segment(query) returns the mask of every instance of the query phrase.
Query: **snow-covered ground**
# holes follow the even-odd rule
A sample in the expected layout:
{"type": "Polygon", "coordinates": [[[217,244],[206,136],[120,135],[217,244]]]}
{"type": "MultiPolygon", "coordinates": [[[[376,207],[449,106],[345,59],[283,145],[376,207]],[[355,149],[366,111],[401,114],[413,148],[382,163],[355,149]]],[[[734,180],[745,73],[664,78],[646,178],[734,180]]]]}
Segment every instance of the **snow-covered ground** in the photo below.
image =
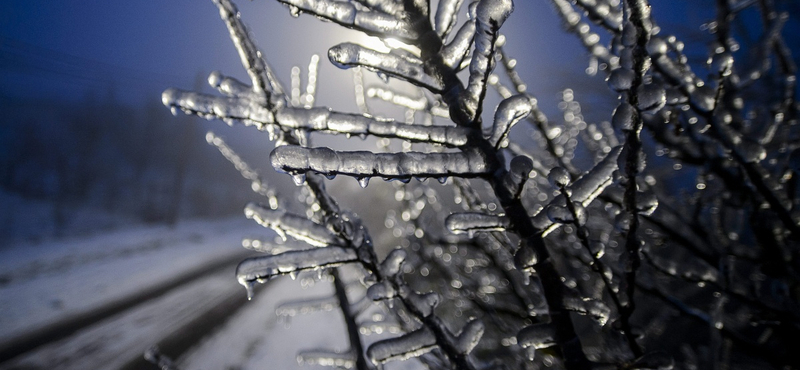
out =
{"type": "MultiPolygon", "coordinates": [[[[37,331],[41,332],[75,318],[87,315],[153,288],[196,273],[196,278],[103,317],[58,340],[52,340],[0,364],[0,370],[19,369],[118,369],[128,366],[150,346],[193,325],[207,312],[245,296],[245,290],[235,281],[233,265],[250,253],[241,247],[242,237],[274,237],[273,233],[240,216],[219,221],[192,221],[180,223],[175,228],[139,226],[98,235],[8,246],[0,250],[0,350],[37,331]],[[216,262],[227,259],[227,267],[216,262]]],[[[321,369],[318,365],[300,364],[297,360],[298,351],[326,349],[346,352],[349,344],[339,308],[292,317],[289,321],[279,319],[275,313],[277,306],[288,301],[333,296],[333,285],[324,279],[312,284],[301,275],[297,281],[283,276],[256,290],[255,298],[226,312],[223,322],[204,337],[191,337],[192,346],[175,360],[182,369],[321,369]]],[[[417,367],[420,363],[391,364],[390,369],[417,367]]],[[[363,289],[357,288],[350,292],[352,301],[364,296],[363,289]]],[[[364,337],[366,343],[389,337],[385,334],[364,337]]]]}

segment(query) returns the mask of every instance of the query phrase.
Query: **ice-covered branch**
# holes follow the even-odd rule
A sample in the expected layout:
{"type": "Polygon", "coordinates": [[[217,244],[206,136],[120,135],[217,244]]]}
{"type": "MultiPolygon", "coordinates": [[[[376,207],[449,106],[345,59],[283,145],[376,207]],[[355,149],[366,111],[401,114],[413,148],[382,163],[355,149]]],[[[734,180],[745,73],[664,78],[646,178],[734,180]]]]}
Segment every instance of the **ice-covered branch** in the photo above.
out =
{"type": "Polygon", "coordinates": [[[476,20],[467,20],[459,29],[449,44],[445,45],[442,50],[441,54],[445,65],[456,70],[461,70],[461,66],[468,53],[476,32],[476,20]]]}
{"type": "Polygon", "coordinates": [[[375,11],[360,11],[350,1],[324,0],[279,0],[280,2],[290,6],[293,12],[305,12],[343,26],[364,32],[368,34],[383,37],[392,37],[410,44],[415,44],[420,36],[415,27],[402,17],[375,11]]]}
{"type": "Polygon", "coordinates": [[[252,219],[261,225],[272,229],[278,233],[283,239],[288,235],[312,245],[322,247],[332,245],[345,245],[345,241],[334,234],[324,226],[316,223],[308,219],[304,216],[295,215],[282,210],[278,210],[268,209],[254,203],[249,203],[245,209],[245,214],[247,218],[252,219]]]}
{"type": "Polygon", "coordinates": [[[476,232],[499,231],[505,231],[511,221],[506,217],[476,212],[469,212],[467,213],[455,213],[448,216],[445,222],[448,229],[452,232],[457,234],[464,233],[469,233],[470,237],[476,232]]]}
{"type": "Polygon", "coordinates": [[[275,121],[272,113],[263,103],[248,97],[224,97],[186,91],[170,88],[162,93],[162,103],[176,113],[179,108],[183,113],[197,115],[208,119],[217,118],[231,125],[237,122],[255,126],[260,130],[264,129],[275,121]]]}
{"type": "Polygon", "coordinates": [[[533,108],[530,98],[527,95],[521,94],[513,96],[502,101],[498,106],[495,112],[492,130],[488,140],[491,145],[498,149],[506,146],[504,142],[510,130],[516,123],[525,118],[530,114],[533,108]]]}
{"type": "Polygon", "coordinates": [[[262,179],[258,172],[250,167],[244,160],[227,145],[223,139],[215,134],[210,130],[206,135],[206,141],[210,144],[216,147],[225,158],[234,165],[235,169],[239,171],[243,178],[251,181],[251,187],[253,191],[268,198],[270,209],[278,209],[278,199],[275,191],[268,186],[262,179]]]}
{"type": "Polygon", "coordinates": [[[372,177],[381,177],[385,179],[409,180],[413,177],[422,178],[438,178],[452,176],[471,177],[486,176],[490,169],[484,158],[478,152],[468,151],[460,153],[424,153],[416,152],[394,153],[375,153],[363,151],[341,152],[326,148],[307,148],[296,146],[283,146],[274,149],[270,156],[271,163],[276,170],[292,174],[301,174],[311,171],[328,176],[333,176],[341,174],[358,178],[360,182],[365,181],[372,177]]]}
{"type": "Polygon", "coordinates": [[[421,59],[407,52],[399,51],[384,53],[352,43],[342,43],[329,49],[328,56],[331,62],[340,68],[344,69],[361,66],[398,78],[437,93],[442,93],[445,86],[439,76],[429,74],[429,70],[421,59]]]}
{"type": "Polygon", "coordinates": [[[219,9],[221,17],[226,24],[231,38],[239,54],[242,63],[251,79],[256,92],[263,92],[267,94],[267,102],[271,102],[271,94],[284,95],[283,88],[253,41],[247,28],[244,24],[240,17],[240,13],[234,4],[229,0],[213,0],[219,9]]]}
{"type": "Polygon", "coordinates": [[[344,264],[358,262],[359,260],[355,249],[335,246],[296,251],[291,251],[275,255],[247,258],[237,266],[236,273],[238,282],[247,288],[248,298],[252,298],[253,292],[253,286],[256,281],[264,282],[276,276],[286,274],[296,274],[302,271],[315,270],[339,266],[344,264]]]}
{"type": "Polygon", "coordinates": [[[434,20],[434,29],[442,40],[446,39],[449,33],[457,22],[458,13],[462,5],[464,0],[443,0],[438,3],[436,14],[434,20]]]}
{"type": "Polygon", "coordinates": [[[478,4],[476,10],[476,31],[474,41],[475,49],[469,69],[470,73],[468,85],[463,91],[459,99],[460,107],[467,122],[472,122],[480,116],[486,91],[487,80],[494,67],[494,55],[496,51],[495,43],[498,37],[500,28],[513,10],[513,4],[511,0],[481,0],[478,4]]]}
{"type": "Polygon", "coordinates": [[[275,114],[275,118],[282,127],[312,131],[321,131],[351,135],[371,135],[379,137],[395,138],[418,142],[434,143],[454,147],[462,146],[467,143],[470,129],[456,126],[425,126],[405,124],[391,120],[381,119],[363,115],[336,112],[324,107],[306,109],[285,107],[275,114]]]}
{"type": "MultiPolygon", "coordinates": [[[[623,148],[619,146],[612,149],[601,162],[596,165],[588,172],[565,188],[571,192],[572,201],[577,202],[586,208],[612,181],[612,173],[618,169],[617,160],[623,148]]],[[[552,221],[546,212],[540,212],[532,218],[533,225],[545,236],[557,228],[559,224],[552,221]]],[[[566,202],[563,196],[559,195],[550,202],[551,205],[566,209],[566,202]]]]}

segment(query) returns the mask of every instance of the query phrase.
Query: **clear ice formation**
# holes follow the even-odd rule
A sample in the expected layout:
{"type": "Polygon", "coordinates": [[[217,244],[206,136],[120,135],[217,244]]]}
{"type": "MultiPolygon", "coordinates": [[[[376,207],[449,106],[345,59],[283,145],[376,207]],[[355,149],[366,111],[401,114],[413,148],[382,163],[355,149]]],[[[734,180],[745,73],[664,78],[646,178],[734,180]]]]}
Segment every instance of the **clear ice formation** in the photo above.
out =
{"type": "Polygon", "coordinates": [[[487,80],[494,67],[495,42],[498,36],[499,29],[513,10],[513,4],[511,0],[481,0],[476,6],[476,30],[474,40],[475,50],[469,68],[469,81],[467,86],[462,92],[459,100],[467,115],[468,121],[473,121],[480,110],[486,90],[487,80]]]}
{"type": "MultiPolygon", "coordinates": [[[[572,193],[570,198],[573,202],[577,202],[586,207],[609,185],[612,183],[612,173],[618,169],[617,160],[622,150],[623,146],[617,146],[610,151],[603,160],[596,165],[588,172],[565,188],[572,193]]],[[[544,237],[560,225],[548,218],[548,212],[542,211],[535,215],[532,219],[533,224],[538,230],[542,230],[544,237]]],[[[566,208],[566,203],[563,195],[559,195],[551,201],[550,205],[566,208]]]]}
{"type": "Polygon", "coordinates": [[[263,207],[255,203],[250,203],[245,208],[245,215],[248,219],[252,219],[264,227],[271,228],[283,238],[288,235],[314,246],[321,247],[332,245],[345,245],[345,241],[335,235],[324,226],[316,223],[310,220],[306,217],[292,214],[280,209],[275,210],[263,207]]]}
{"type": "Polygon", "coordinates": [[[511,129],[516,123],[529,116],[533,108],[530,97],[524,94],[520,94],[504,99],[498,106],[495,112],[494,119],[493,128],[488,140],[491,145],[498,149],[507,145],[502,145],[511,129]]]}
{"type": "Polygon", "coordinates": [[[487,174],[489,168],[484,158],[478,153],[474,151],[468,151],[457,153],[427,153],[413,152],[391,153],[374,153],[366,151],[342,152],[323,147],[319,148],[308,148],[296,146],[282,146],[274,149],[270,156],[272,166],[279,171],[292,174],[303,173],[311,171],[331,176],[341,174],[358,178],[382,177],[388,179],[409,180],[413,177],[433,177],[437,178],[455,175],[466,177],[473,177],[487,174]]]}
{"type": "Polygon", "coordinates": [[[398,51],[384,53],[352,43],[342,43],[329,49],[328,56],[331,62],[338,67],[344,69],[360,66],[401,79],[436,93],[443,93],[444,85],[439,77],[428,74],[426,67],[422,60],[412,54],[398,51]]]}
{"type": "Polygon", "coordinates": [[[402,360],[423,355],[436,347],[436,338],[432,332],[426,327],[424,327],[398,337],[379,341],[370,345],[367,351],[367,355],[371,362],[376,365],[385,363],[394,360],[402,360]]]}
{"type": "Polygon", "coordinates": [[[510,225],[510,221],[507,217],[494,215],[478,212],[466,212],[462,213],[454,213],[448,216],[445,221],[446,227],[452,232],[457,234],[464,233],[470,233],[492,231],[504,231],[510,225]]]}
{"type": "Polygon", "coordinates": [[[412,141],[433,143],[456,147],[466,145],[470,129],[456,126],[428,126],[404,124],[393,120],[383,120],[358,114],[353,114],[336,112],[324,107],[306,109],[286,107],[278,111],[274,116],[282,127],[312,131],[320,131],[350,135],[370,135],[381,137],[402,139],[412,141]]]}
{"type": "Polygon", "coordinates": [[[237,266],[236,273],[238,282],[246,287],[248,292],[248,298],[252,298],[254,281],[264,282],[276,276],[286,274],[296,274],[301,271],[314,270],[338,266],[359,261],[355,249],[333,246],[328,247],[294,251],[290,251],[275,255],[254,257],[246,259],[237,266]]]}

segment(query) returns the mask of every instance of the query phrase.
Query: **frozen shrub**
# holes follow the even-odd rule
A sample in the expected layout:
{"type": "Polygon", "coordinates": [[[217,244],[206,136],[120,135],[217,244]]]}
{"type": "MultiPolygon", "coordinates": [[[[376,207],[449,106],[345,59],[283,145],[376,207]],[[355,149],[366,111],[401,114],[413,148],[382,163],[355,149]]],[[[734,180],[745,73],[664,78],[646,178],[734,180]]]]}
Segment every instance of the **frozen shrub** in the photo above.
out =
{"type": "Polygon", "coordinates": [[[512,0],[351,0],[281,0],[294,15],[307,14],[379,38],[396,40],[411,47],[380,51],[349,42],[330,47],[327,59],[341,69],[355,69],[357,102],[363,112],[351,113],[314,105],[317,58],[312,59],[305,93],[300,90],[300,69],[293,70],[290,90],[284,88],[251,38],[231,0],[215,0],[251,81],[242,82],[215,72],[208,79],[220,96],[167,89],[162,102],[175,111],[254,126],[276,144],[269,159],[276,170],[290,175],[309,200],[307,210],[294,214],[256,172],[213,133],[208,137],[265,198],[264,204],[248,204],[245,215],[282,236],[303,242],[305,246],[291,249],[264,241],[244,241],[266,255],[243,261],[237,269],[238,280],[252,295],[254,285],[284,275],[312,274],[333,282],[336,297],[284,305],[278,313],[338,308],[343,312],[351,348],[346,354],[315,350],[298,354],[302,362],[342,368],[373,369],[391,361],[416,358],[429,367],[466,369],[554,367],[572,369],[797,368],[800,358],[789,349],[800,332],[797,177],[799,168],[795,64],[782,29],[788,18],[774,1],[716,1],[718,17],[706,27],[715,38],[708,59],[709,78],[700,77],[684,54],[684,43],[658,26],[646,0],[552,0],[555,12],[586,48],[595,74],[604,74],[619,105],[604,123],[586,123],[572,89],[563,92],[564,121],[548,121],[516,71],[520,67],[505,46],[502,24],[514,12],[512,0]],[[386,225],[393,234],[398,245],[374,245],[372,234],[355,214],[346,210],[325,190],[325,177],[351,176],[365,189],[373,178],[392,181],[399,207],[386,208],[386,225]],[[404,142],[403,151],[346,151],[310,145],[310,133],[368,136],[404,142]],[[419,122],[401,122],[368,115],[368,100],[381,99],[406,109],[419,122]],[[742,13],[761,14],[760,42],[739,45],[734,26],[742,13]],[[415,95],[393,90],[391,86],[365,87],[360,82],[364,70],[410,83],[421,91],[415,95]],[[514,125],[527,125],[535,132],[531,139],[508,135],[514,125]],[[391,314],[377,321],[365,313],[377,305],[391,314]],[[393,333],[390,338],[375,341],[363,336],[371,332],[393,333]],[[487,93],[503,98],[497,106],[487,106],[487,93]],[[483,110],[494,112],[491,124],[483,124],[483,110]],[[681,166],[695,178],[674,174],[681,166]]]}

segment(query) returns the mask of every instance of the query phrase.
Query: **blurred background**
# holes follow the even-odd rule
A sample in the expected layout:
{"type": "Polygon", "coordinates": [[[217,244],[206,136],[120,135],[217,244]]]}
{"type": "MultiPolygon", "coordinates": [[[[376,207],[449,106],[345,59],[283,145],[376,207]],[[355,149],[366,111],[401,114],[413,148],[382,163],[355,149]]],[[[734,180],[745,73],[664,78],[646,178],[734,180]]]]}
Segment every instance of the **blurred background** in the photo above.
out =
{"type": "MultiPolygon", "coordinates": [[[[161,92],[170,87],[213,93],[205,79],[214,70],[248,81],[218,10],[211,1],[3,0],[0,4],[0,368],[138,368],[142,351],[152,342],[184,354],[187,343],[213,330],[210,317],[224,317],[241,306],[244,294],[232,277],[233,266],[242,256],[241,237],[274,237],[241,216],[244,204],[257,198],[250,185],[204,138],[209,129],[218,134],[290,201],[296,189],[289,177],[274,173],[267,159],[273,145],[252,127],[234,127],[181,114],[174,118],[161,102],[161,92]],[[219,269],[219,274],[191,299],[185,298],[194,276],[219,269]],[[154,306],[126,328],[123,315],[144,301],[154,304],[163,299],[166,306],[154,306]],[[130,355],[121,356],[98,350],[112,339],[130,355]],[[202,321],[201,334],[185,334],[185,328],[202,321]],[[79,332],[92,324],[100,331],[78,339],[79,332]],[[184,315],[163,317],[164,307],[184,315]],[[220,307],[227,307],[215,316],[203,316],[220,307]]],[[[588,122],[607,121],[616,104],[601,75],[587,76],[587,54],[575,36],[565,33],[548,0],[516,0],[516,10],[503,27],[509,53],[518,61],[517,70],[547,116],[558,117],[562,90],[572,88],[588,122]]],[[[325,58],[329,47],[345,41],[368,44],[376,41],[306,15],[295,18],[277,1],[241,1],[236,4],[269,63],[287,86],[292,66],[300,66],[303,74],[313,54],[321,55],[317,104],[346,112],[358,112],[353,90],[353,73],[335,68],[325,58]]],[[[702,70],[711,37],[702,26],[713,19],[713,1],[654,0],[654,13],[663,31],[685,40],[691,63],[702,70]]],[[[315,144],[353,150],[352,144],[315,137],[315,144]]],[[[376,103],[376,114],[402,119],[402,112],[376,103]]],[[[331,186],[346,190],[357,186],[353,179],[337,179],[331,186]]],[[[373,185],[372,200],[380,201],[389,185],[373,185]]],[[[365,213],[375,202],[342,202],[365,213]]],[[[800,30],[794,17],[783,30],[787,35],[800,30]]],[[[373,73],[364,74],[368,85],[383,84],[373,73]]],[[[293,351],[284,351],[290,360],[277,368],[295,367],[293,351]]],[[[360,193],[340,191],[345,200],[360,198],[360,193]]],[[[494,93],[486,105],[493,108],[500,99],[494,93]]],[[[270,353],[282,352],[276,340],[270,353]]],[[[381,229],[383,214],[373,220],[381,229]]],[[[362,148],[374,148],[374,142],[366,141],[362,148]]],[[[753,30],[754,43],[761,30],[753,30]]]]}

